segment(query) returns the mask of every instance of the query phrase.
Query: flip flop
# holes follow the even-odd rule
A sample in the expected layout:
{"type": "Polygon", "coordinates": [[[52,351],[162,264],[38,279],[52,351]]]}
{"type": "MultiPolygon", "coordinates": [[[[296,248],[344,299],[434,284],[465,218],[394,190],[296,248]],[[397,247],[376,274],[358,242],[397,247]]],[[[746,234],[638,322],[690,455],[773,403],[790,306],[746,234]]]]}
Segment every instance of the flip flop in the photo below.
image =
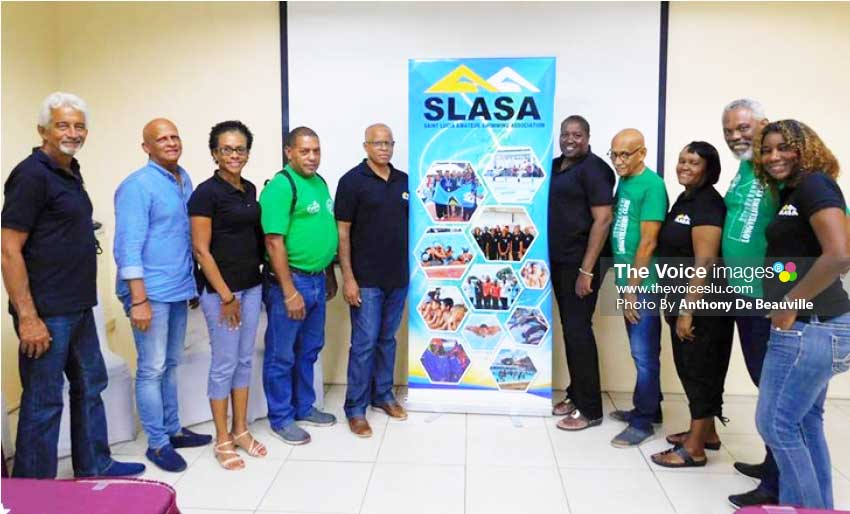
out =
{"type": "Polygon", "coordinates": [[[707,462],[707,458],[704,457],[700,460],[695,460],[683,446],[675,446],[674,447],[662,452],[652,455],[651,459],[655,464],[663,467],[672,468],[701,467],[705,466],[707,462]],[[658,456],[671,454],[671,453],[675,454],[683,460],[679,463],[669,463],[656,458],[658,456]]]}
{"type": "Polygon", "coordinates": [[[244,449],[251,457],[262,458],[267,456],[267,449],[262,443],[253,438],[253,437],[248,430],[238,435],[231,434],[236,445],[240,448],[244,449]],[[250,446],[245,446],[239,443],[239,439],[247,435],[251,438],[250,446]]]}
{"type": "MultiPolygon", "coordinates": [[[[666,436],[666,441],[670,444],[676,446],[680,446],[689,433],[689,431],[680,432],[666,436]],[[678,440],[679,437],[682,440],[678,440]]],[[[720,450],[722,443],[720,440],[715,442],[705,442],[703,447],[707,450],[717,451],[720,450]]]]}

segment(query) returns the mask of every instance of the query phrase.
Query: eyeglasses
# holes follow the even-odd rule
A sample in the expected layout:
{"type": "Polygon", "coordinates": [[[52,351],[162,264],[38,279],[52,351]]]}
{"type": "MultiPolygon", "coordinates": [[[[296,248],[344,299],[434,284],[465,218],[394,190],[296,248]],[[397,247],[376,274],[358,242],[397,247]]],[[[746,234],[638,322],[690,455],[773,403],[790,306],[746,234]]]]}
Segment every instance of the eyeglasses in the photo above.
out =
{"type": "Polygon", "coordinates": [[[219,153],[224,156],[229,156],[235,153],[241,156],[246,156],[249,152],[248,148],[243,146],[238,147],[234,148],[225,146],[226,147],[221,147],[217,148],[219,153]]]}
{"type": "Polygon", "coordinates": [[[630,152],[616,152],[610,149],[607,153],[612,162],[616,161],[621,158],[624,160],[626,160],[644,148],[643,146],[642,146],[630,152]]]}
{"type": "Polygon", "coordinates": [[[368,144],[377,148],[390,148],[394,147],[395,143],[395,141],[366,141],[366,144],[368,144]]]}

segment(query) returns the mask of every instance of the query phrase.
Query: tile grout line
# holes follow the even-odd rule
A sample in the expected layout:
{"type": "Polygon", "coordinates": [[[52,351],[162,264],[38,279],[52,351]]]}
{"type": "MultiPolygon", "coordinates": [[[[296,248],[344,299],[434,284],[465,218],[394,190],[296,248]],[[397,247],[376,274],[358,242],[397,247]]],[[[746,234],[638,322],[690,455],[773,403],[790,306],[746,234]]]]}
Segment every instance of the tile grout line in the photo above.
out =
{"type": "Polygon", "coordinates": [[[569,496],[566,489],[566,485],[561,467],[557,457],[557,453],[555,449],[553,436],[550,430],[547,428],[545,431],[549,440],[550,446],[557,471],[559,479],[560,479],[562,492],[566,503],[567,511],[570,514],[572,513],[572,508],[570,507],[570,503],[569,496]]]}
{"type": "MultiPolygon", "coordinates": [[[[638,447],[637,449],[663,494],[671,510],[674,514],[678,514],[678,510],[670,497],[666,488],[661,481],[656,468],[646,454],[638,447]]],[[[612,396],[612,402],[616,408],[617,406],[612,396]]]]}
{"type": "MultiPolygon", "coordinates": [[[[270,482],[266,490],[260,498],[257,504],[254,509],[255,513],[260,510],[262,504],[265,499],[268,495],[289,459],[291,455],[292,450],[290,447],[290,450],[284,458],[281,463],[275,475],[270,482]]],[[[275,437],[273,434],[271,437],[275,437]]]]}
{"type": "Polygon", "coordinates": [[[379,458],[385,438],[389,428],[389,420],[387,420],[387,424],[381,434],[381,440],[378,446],[374,461],[373,461],[366,487],[360,501],[359,507],[357,512],[361,514],[365,505],[365,500],[368,494],[369,488],[372,483],[379,458]]]}

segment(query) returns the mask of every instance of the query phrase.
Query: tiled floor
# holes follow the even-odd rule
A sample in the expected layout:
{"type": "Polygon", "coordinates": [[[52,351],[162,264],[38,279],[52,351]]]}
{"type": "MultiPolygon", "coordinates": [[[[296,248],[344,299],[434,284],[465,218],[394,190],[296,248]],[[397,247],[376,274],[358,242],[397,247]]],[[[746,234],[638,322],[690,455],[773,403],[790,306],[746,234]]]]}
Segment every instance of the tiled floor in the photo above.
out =
{"type": "MultiPolygon", "coordinates": [[[[150,467],[145,477],[168,482],[176,487],[179,506],[184,514],[302,514],[313,513],[340,514],[549,514],[729,514],[726,495],[750,490],[756,482],[733,472],[732,463],[736,460],[755,462],[763,457],[762,445],[753,423],[755,397],[728,397],[725,408],[730,424],[720,428],[723,450],[709,453],[709,465],[691,470],[664,470],[651,464],[648,455],[666,447],[661,435],[684,429],[689,415],[683,396],[669,394],[664,403],[664,425],[657,438],[638,449],[614,449],[608,442],[623,426],[607,419],[600,427],[577,433],[566,433],[555,429],[556,418],[512,418],[501,416],[413,413],[406,422],[397,422],[380,413],[368,413],[375,434],[370,440],[351,436],[344,422],[330,428],[311,428],[312,444],[291,448],[269,434],[267,420],[258,421],[251,429],[270,449],[266,459],[246,459],[247,469],[237,472],[225,472],[215,461],[210,447],[180,451],[190,465],[184,473],[169,474],[150,467]]],[[[826,410],[826,429],[833,461],[836,508],[850,509],[850,400],[829,401],[826,410]]],[[[113,451],[120,460],[143,459],[146,443],[143,435],[136,441],[114,446],[113,451]]],[[[326,394],[327,408],[344,421],[342,409],[344,389],[334,385],[326,394]]],[[[614,393],[605,396],[605,413],[615,408],[631,408],[630,395],[614,393]]],[[[60,476],[70,476],[70,458],[60,463],[60,476]]],[[[211,423],[195,426],[198,431],[212,432],[211,423]]]]}

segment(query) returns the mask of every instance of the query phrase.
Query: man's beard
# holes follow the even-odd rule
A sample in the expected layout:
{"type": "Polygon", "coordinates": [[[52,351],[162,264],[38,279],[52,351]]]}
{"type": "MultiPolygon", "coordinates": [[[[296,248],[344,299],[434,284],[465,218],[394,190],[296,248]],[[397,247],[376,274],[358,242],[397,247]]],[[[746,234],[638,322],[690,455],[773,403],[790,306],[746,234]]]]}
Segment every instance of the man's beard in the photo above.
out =
{"type": "Polygon", "coordinates": [[[66,155],[72,157],[84,146],[82,140],[77,146],[73,146],[61,143],[58,145],[61,152],[66,155]]]}

